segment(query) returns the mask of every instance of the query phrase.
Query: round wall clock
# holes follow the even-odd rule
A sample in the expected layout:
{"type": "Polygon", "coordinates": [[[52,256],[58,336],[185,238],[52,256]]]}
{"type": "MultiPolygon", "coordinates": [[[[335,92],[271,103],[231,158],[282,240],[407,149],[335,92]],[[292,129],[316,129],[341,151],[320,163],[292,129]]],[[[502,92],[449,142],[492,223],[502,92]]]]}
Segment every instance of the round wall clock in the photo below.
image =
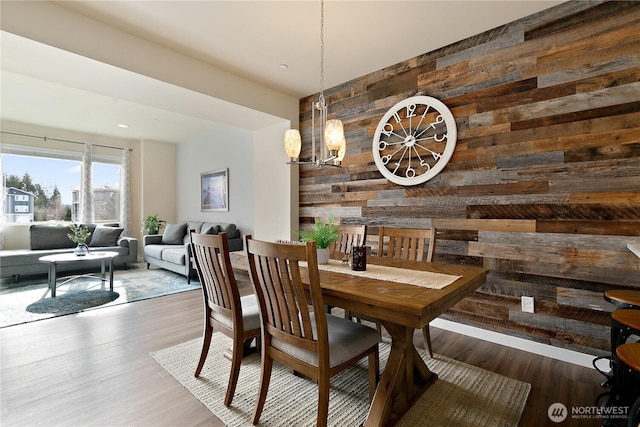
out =
{"type": "Polygon", "coordinates": [[[451,158],[456,147],[457,133],[455,121],[451,111],[440,101],[430,96],[414,96],[399,102],[389,109],[379,122],[374,135],[372,146],[374,161],[381,174],[394,183],[407,186],[424,183],[442,171],[451,158]]]}

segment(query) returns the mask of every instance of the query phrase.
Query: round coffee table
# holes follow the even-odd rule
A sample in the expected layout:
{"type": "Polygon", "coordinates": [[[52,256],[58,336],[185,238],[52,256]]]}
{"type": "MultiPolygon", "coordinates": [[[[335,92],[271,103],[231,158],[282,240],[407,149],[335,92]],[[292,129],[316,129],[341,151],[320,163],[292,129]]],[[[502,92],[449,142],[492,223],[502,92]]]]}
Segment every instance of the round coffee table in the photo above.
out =
{"type": "Polygon", "coordinates": [[[39,262],[45,262],[49,264],[48,280],[48,284],[51,291],[51,297],[56,297],[57,275],[57,266],[61,264],[76,263],[88,264],[85,266],[83,265],[78,268],[89,268],[92,264],[96,264],[96,261],[100,261],[101,269],[100,277],[93,274],[83,274],[64,277],[66,278],[60,285],[64,284],[72,280],[83,277],[93,277],[100,278],[104,283],[106,280],[106,266],[108,263],[110,291],[113,291],[113,260],[119,253],[111,251],[102,251],[100,252],[91,252],[84,256],[78,256],[73,253],[66,253],[44,256],[39,258],[39,262]]]}

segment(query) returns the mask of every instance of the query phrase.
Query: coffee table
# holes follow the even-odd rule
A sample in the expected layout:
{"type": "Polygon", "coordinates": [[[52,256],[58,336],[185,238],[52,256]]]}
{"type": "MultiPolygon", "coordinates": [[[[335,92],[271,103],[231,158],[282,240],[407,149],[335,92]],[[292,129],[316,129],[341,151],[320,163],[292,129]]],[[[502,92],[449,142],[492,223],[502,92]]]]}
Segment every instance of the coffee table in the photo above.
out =
{"type": "Polygon", "coordinates": [[[64,281],[59,284],[64,284],[72,280],[83,277],[93,277],[101,279],[104,283],[106,280],[106,266],[108,263],[109,273],[109,278],[110,290],[113,291],[113,260],[119,253],[111,251],[102,251],[100,252],[92,252],[84,256],[78,256],[73,253],[67,253],[43,256],[39,258],[39,261],[49,263],[48,284],[51,291],[51,297],[56,297],[57,275],[57,266],[61,264],[75,263],[88,264],[85,266],[80,264],[79,268],[88,268],[97,261],[100,261],[101,267],[101,273],[99,277],[94,274],[83,274],[68,276],[64,277],[64,281]]]}

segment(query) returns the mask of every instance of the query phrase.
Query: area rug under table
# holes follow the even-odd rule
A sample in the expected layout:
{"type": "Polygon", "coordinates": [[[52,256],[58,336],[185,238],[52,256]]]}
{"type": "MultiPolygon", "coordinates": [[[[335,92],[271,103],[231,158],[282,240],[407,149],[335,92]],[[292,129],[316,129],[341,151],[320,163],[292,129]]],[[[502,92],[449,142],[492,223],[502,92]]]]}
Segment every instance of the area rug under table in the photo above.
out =
{"type": "MultiPolygon", "coordinates": [[[[418,349],[430,370],[438,374],[438,380],[430,386],[397,425],[405,427],[426,426],[466,426],[481,427],[518,426],[530,389],[530,384],[499,375],[437,354],[431,359],[418,349]]],[[[257,393],[260,371],[260,356],[256,353],[244,358],[241,368],[237,388],[232,404],[228,408],[223,405],[231,362],[223,356],[224,349],[230,348],[231,340],[221,334],[215,333],[205,366],[198,379],[193,376],[199,357],[202,339],[197,339],[150,354],[160,365],[228,426],[251,426],[250,419],[257,393]]],[[[317,410],[317,385],[310,380],[292,375],[286,368],[275,361],[266,403],[258,425],[267,426],[315,426],[317,410]]],[[[331,385],[328,423],[332,426],[358,426],[364,422],[368,409],[368,387],[366,360],[355,367],[347,370],[332,378],[331,385]]],[[[384,341],[380,346],[380,362],[382,371],[389,353],[390,344],[384,341]]]]}
{"type": "Polygon", "coordinates": [[[57,287],[57,298],[51,298],[46,275],[26,277],[16,283],[11,279],[1,279],[0,284],[0,327],[4,327],[59,316],[76,313],[88,310],[152,298],[201,288],[199,282],[193,279],[189,285],[185,276],[157,268],[147,269],[144,263],[129,265],[126,269],[115,269],[114,274],[114,290],[110,292],[108,283],[94,277],[79,278],[57,287]]]}

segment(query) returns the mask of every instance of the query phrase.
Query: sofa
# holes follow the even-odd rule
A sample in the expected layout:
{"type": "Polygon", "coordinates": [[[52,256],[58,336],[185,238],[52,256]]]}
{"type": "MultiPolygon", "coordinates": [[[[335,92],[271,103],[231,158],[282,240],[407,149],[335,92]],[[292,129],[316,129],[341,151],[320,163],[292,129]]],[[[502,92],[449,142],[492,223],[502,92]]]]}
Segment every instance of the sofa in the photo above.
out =
{"type": "MultiPolygon", "coordinates": [[[[48,272],[49,265],[38,261],[41,256],[73,252],[77,245],[68,238],[68,234],[71,232],[69,224],[32,224],[29,228],[30,249],[0,250],[0,277],[14,277],[17,282],[22,275],[43,274],[48,272]]],[[[116,226],[109,226],[93,224],[82,224],[87,226],[91,234],[87,242],[89,250],[114,251],[118,253],[114,260],[114,265],[119,266],[129,263],[137,262],[138,243],[137,238],[121,236],[123,229],[116,226]]],[[[86,262],[82,263],[65,263],[58,266],[58,271],[72,271],[87,267],[86,262]]],[[[96,265],[100,265],[100,261],[96,261],[96,265]]]]}
{"type": "Polygon", "coordinates": [[[215,223],[199,221],[188,221],[177,224],[167,224],[162,235],[143,235],[143,258],[149,269],[151,265],[178,273],[186,276],[189,284],[191,277],[196,276],[192,263],[188,262],[190,258],[190,235],[192,231],[199,234],[217,234],[221,232],[227,232],[229,251],[243,251],[243,245],[242,236],[235,224],[223,223],[215,223]]]}

